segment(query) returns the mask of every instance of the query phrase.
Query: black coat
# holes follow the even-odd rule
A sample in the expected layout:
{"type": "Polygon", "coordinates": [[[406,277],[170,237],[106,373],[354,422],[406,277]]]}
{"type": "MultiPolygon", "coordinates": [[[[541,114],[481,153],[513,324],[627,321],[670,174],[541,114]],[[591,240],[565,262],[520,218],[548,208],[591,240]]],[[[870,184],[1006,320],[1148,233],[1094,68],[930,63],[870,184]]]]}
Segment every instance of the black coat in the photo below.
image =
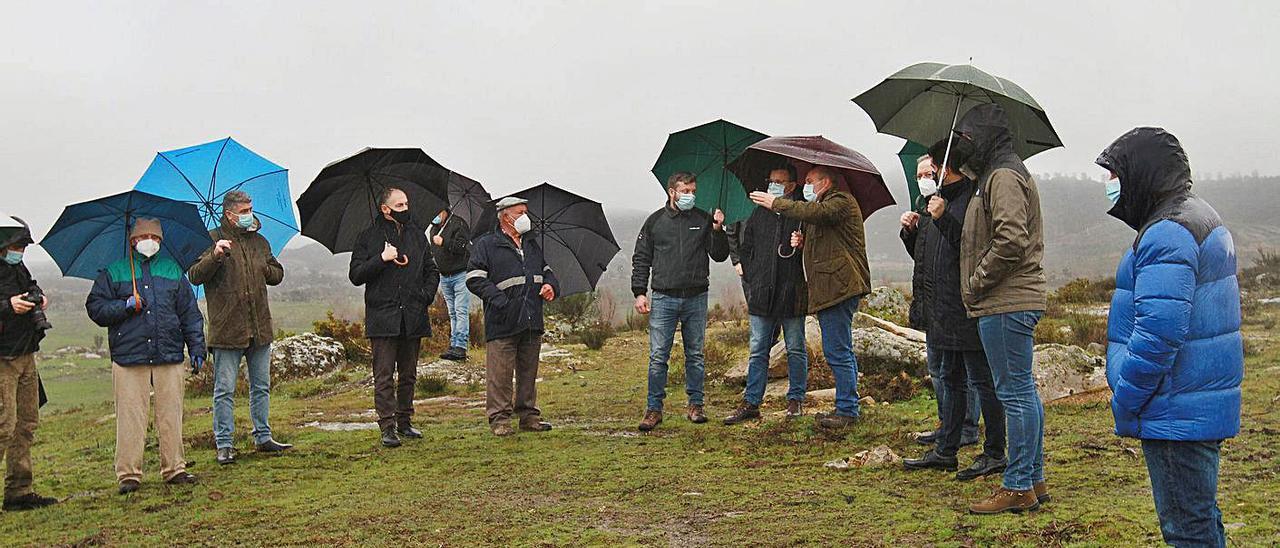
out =
{"type": "Polygon", "coordinates": [[[517,248],[512,238],[498,229],[479,238],[474,242],[466,282],[469,290],[481,298],[484,305],[485,341],[512,337],[527,331],[544,332],[543,301],[539,293],[543,284],[551,285],[559,299],[560,288],[555,274],[547,263],[535,233],[527,233],[522,239],[521,248],[517,248]]]}
{"type": "Polygon", "coordinates": [[[15,313],[10,302],[11,297],[26,293],[38,285],[24,264],[13,265],[0,261],[0,356],[13,357],[28,354],[39,350],[39,342],[44,338],[44,332],[36,329],[31,317],[32,313],[20,314],[15,313]]]}
{"type": "Polygon", "coordinates": [[[975,318],[968,317],[961,295],[960,276],[960,255],[961,235],[967,208],[976,187],[971,180],[965,179],[941,188],[939,192],[947,202],[946,212],[936,221],[924,212],[915,231],[902,230],[900,235],[915,264],[913,271],[913,298],[911,316],[912,326],[926,331],[928,344],[943,350],[974,351],[982,349],[975,318]]]}
{"type": "Polygon", "coordinates": [[[371,338],[404,336],[412,338],[432,335],[427,309],[434,299],[439,282],[439,272],[429,251],[426,236],[422,229],[412,225],[400,226],[390,220],[380,217],[357,238],[352,253],[349,274],[350,281],[356,286],[365,285],[365,335],[371,338]],[[397,248],[402,257],[407,257],[408,263],[402,266],[381,259],[381,253],[388,242],[397,248]]]}
{"type": "MultiPolygon", "coordinates": [[[[807,310],[808,289],[805,280],[802,251],[790,248],[790,236],[793,231],[801,230],[801,223],[762,207],[755,209],[750,217],[740,227],[738,242],[738,256],[743,268],[744,283],[749,314],[777,318],[803,316],[807,310]],[[785,258],[780,255],[793,252],[791,256],[785,258]]],[[[800,199],[798,194],[792,198],[800,199]]]]}
{"type": "Polygon", "coordinates": [[[712,230],[712,215],[697,209],[681,211],[667,205],[649,216],[638,235],[633,256],[632,291],[635,296],[646,294],[650,285],[656,291],[679,297],[687,297],[706,292],[709,287],[709,258],[721,263],[730,256],[725,230],[712,230]]]}
{"type": "Polygon", "coordinates": [[[451,214],[441,225],[432,225],[427,232],[431,242],[431,252],[441,275],[452,275],[466,270],[468,266],[471,245],[470,238],[470,228],[463,218],[451,214]],[[434,239],[435,235],[440,235],[443,241],[443,245],[434,245],[434,239]]]}

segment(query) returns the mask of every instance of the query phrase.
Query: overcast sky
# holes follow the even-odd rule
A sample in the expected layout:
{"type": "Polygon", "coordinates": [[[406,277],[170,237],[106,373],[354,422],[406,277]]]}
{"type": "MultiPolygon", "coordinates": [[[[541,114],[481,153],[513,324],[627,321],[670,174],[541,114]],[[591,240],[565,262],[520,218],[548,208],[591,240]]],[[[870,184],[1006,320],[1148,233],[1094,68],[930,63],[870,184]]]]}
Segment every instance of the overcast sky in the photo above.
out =
{"type": "Polygon", "coordinates": [[[655,209],[664,197],[649,171],[668,133],[722,117],[772,135],[821,134],[864,153],[880,168],[896,195],[906,196],[896,156],[901,139],[876,133],[868,117],[850,99],[904,66],[923,61],[967,63],[1018,82],[1043,105],[1067,147],[1042,153],[1028,161],[1033,172],[1099,173],[1092,160],[1113,138],[1135,125],[1161,125],[1180,137],[1197,172],[1278,174],[1276,148],[1280,2],[1057,2],[893,2],[702,2],[310,2],[183,2],[8,2],[0,26],[0,106],[5,144],[0,149],[1,210],[27,218],[41,238],[65,205],[130,189],[157,152],[229,136],[288,169],[295,198],[325,164],[368,146],[420,146],[443,164],[482,182],[496,197],[546,180],[619,208],[655,209]]]}

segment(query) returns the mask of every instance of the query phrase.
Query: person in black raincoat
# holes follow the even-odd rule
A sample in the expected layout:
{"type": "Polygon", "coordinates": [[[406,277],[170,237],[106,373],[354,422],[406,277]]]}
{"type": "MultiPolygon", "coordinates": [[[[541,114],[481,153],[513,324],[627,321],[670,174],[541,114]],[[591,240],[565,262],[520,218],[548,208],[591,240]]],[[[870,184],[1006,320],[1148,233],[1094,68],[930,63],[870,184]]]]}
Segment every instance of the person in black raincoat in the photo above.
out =
{"type": "Polygon", "coordinates": [[[365,334],[370,340],[374,374],[374,402],[384,447],[400,446],[400,437],[422,438],[421,432],[412,427],[410,420],[414,412],[413,399],[421,338],[431,336],[428,308],[434,299],[439,280],[439,272],[433,259],[424,230],[415,225],[409,210],[407,195],[400,189],[388,188],[381,193],[379,205],[381,216],[357,238],[351,257],[349,277],[354,286],[365,285],[365,334]]]}

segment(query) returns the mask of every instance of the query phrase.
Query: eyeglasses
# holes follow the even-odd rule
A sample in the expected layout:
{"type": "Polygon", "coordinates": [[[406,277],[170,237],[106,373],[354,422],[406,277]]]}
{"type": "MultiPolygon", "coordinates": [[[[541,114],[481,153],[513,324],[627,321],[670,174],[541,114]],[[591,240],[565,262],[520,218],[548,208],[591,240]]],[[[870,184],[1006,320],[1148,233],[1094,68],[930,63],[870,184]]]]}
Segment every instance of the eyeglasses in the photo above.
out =
{"type": "Polygon", "coordinates": [[[792,181],[782,180],[774,180],[770,178],[766,178],[764,181],[765,183],[774,184],[779,184],[784,185],[792,183],[792,181]]]}

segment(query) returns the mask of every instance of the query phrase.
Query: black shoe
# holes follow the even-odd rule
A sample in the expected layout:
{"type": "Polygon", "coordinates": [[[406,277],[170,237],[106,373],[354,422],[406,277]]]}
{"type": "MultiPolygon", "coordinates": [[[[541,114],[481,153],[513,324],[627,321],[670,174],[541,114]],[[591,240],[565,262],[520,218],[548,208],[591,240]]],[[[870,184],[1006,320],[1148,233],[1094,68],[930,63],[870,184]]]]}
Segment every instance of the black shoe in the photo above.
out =
{"type": "Polygon", "coordinates": [[[3,502],[3,511],[23,511],[37,509],[49,506],[59,502],[56,498],[41,496],[33,492],[28,494],[13,498],[6,498],[3,502]]]}
{"type": "Polygon", "coordinates": [[[962,481],[969,481],[981,477],[994,474],[1001,473],[1006,469],[1007,462],[1004,458],[998,459],[994,459],[984,454],[978,456],[970,467],[960,471],[956,475],[956,479],[962,481]]]}
{"type": "Polygon", "coordinates": [[[934,430],[922,434],[914,440],[919,444],[927,446],[930,445],[934,445],[937,441],[939,434],[939,430],[934,430]]]}
{"type": "Polygon", "coordinates": [[[930,450],[918,459],[907,459],[903,460],[904,469],[911,470],[936,469],[947,471],[955,471],[958,467],[958,462],[956,457],[945,457],[940,455],[934,450],[930,450]]]}
{"type": "Polygon", "coordinates": [[[964,447],[976,445],[979,443],[980,437],[976,435],[970,437],[963,435],[959,443],[959,447],[964,447]]]}
{"type": "Polygon", "coordinates": [[[282,452],[292,448],[293,444],[280,443],[273,439],[268,439],[267,441],[256,445],[256,450],[259,452],[282,452]]]}
{"type": "Polygon", "coordinates": [[[414,428],[409,424],[404,424],[397,427],[396,430],[398,436],[415,439],[420,439],[424,437],[420,430],[414,428]]]}
{"type": "Polygon", "coordinates": [[[453,346],[448,348],[445,352],[440,355],[441,359],[456,361],[461,361],[466,359],[466,350],[460,347],[453,346]]]}
{"type": "Polygon", "coordinates": [[[125,495],[137,491],[140,487],[140,483],[138,480],[128,479],[120,482],[118,494],[125,495]]]}
{"type": "Polygon", "coordinates": [[[744,402],[731,415],[722,420],[724,425],[735,425],[753,419],[759,419],[761,416],[758,405],[754,405],[744,402]]]}
{"type": "Polygon", "coordinates": [[[228,447],[223,448],[218,448],[216,451],[216,462],[220,465],[228,465],[236,462],[236,456],[234,448],[228,447]]]}
{"type": "Polygon", "coordinates": [[[167,480],[166,483],[172,485],[189,485],[198,483],[197,477],[194,475],[184,471],[177,474],[167,480]]]}
{"type": "Polygon", "coordinates": [[[401,446],[401,441],[397,435],[395,427],[388,427],[382,430],[381,443],[384,447],[392,448],[401,446]]]}

